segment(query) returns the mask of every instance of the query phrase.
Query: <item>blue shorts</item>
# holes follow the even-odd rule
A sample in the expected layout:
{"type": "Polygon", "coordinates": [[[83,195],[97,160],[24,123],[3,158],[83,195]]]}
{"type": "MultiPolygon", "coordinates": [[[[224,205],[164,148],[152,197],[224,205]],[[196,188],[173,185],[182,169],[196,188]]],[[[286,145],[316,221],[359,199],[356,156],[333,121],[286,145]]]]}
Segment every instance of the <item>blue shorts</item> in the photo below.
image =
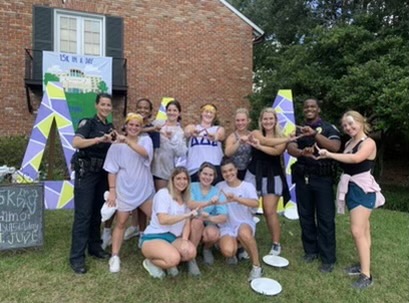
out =
{"type": "Polygon", "coordinates": [[[362,206],[371,210],[375,208],[376,195],[374,192],[370,193],[365,193],[359,186],[354,183],[350,182],[348,186],[348,192],[346,196],[346,204],[349,210],[351,210],[357,207],[358,206],[362,206]]]}
{"type": "Polygon", "coordinates": [[[165,233],[161,233],[149,234],[143,234],[140,245],[142,246],[145,241],[158,240],[163,240],[169,243],[173,243],[176,239],[177,237],[173,234],[169,232],[165,233]]]}

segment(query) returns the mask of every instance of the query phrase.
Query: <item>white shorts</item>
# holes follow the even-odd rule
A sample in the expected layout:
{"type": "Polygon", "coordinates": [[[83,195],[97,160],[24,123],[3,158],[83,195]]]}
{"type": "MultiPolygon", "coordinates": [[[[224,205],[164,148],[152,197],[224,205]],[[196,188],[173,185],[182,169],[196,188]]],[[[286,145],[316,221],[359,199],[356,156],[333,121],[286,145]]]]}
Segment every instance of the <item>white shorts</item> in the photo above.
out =
{"type": "Polygon", "coordinates": [[[236,226],[224,225],[220,227],[220,235],[221,237],[226,236],[230,236],[236,238],[238,237],[239,230],[241,225],[246,224],[250,226],[251,227],[253,236],[255,236],[256,226],[255,222],[253,221],[251,222],[244,222],[236,226]]]}
{"type": "Polygon", "coordinates": [[[116,201],[117,206],[117,210],[121,212],[129,212],[134,210],[139,207],[144,203],[149,200],[152,200],[155,194],[153,191],[147,198],[142,201],[137,201],[125,202],[118,199],[116,201]]]}

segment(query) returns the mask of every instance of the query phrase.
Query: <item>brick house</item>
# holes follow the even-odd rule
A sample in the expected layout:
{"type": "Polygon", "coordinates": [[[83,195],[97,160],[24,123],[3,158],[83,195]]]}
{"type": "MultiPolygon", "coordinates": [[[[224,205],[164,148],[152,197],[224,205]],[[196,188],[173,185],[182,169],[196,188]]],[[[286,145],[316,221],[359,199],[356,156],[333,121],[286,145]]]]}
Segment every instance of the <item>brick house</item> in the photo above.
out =
{"type": "Polygon", "coordinates": [[[0,84],[0,136],[29,134],[42,96],[42,51],[46,50],[113,57],[114,123],[121,120],[125,110],[134,110],[136,100],[142,97],[150,98],[158,109],[162,97],[176,97],[182,104],[183,122],[188,123],[198,121],[200,104],[209,101],[217,105],[220,111],[220,120],[227,129],[231,129],[232,115],[236,107],[248,106],[247,96],[252,92],[252,64],[253,44],[262,39],[264,32],[224,0],[20,0],[16,1],[1,1],[0,6],[1,41],[0,48],[1,79],[0,84]],[[62,29],[67,20],[73,34],[67,41],[61,38],[62,29]],[[85,33],[87,26],[100,39],[87,41],[85,33]]]}

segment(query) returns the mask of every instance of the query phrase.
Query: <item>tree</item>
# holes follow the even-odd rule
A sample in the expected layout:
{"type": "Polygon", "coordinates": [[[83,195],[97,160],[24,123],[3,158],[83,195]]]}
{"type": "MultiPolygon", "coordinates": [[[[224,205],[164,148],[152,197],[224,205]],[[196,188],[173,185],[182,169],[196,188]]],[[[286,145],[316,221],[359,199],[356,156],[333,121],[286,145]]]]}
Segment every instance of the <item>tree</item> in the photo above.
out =
{"type": "Polygon", "coordinates": [[[48,82],[58,82],[60,81],[59,77],[54,74],[50,73],[45,73],[44,78],[44,85],[46,86],[48,82]]]}
{"type": "Polygon", "coordinates": [[[108,90],[108,88],[105,82],[103,81],[99,81],[98,86],[98,90],[102,93],[106,93],[108,90]]]}
{"type": "Polygon", "coordinates": [[[349,1],[345,0],[309,1],[290,0],[288,6],[282,0],[240,0],[240,7],[247,16],[256,22],[260,21],[267,38],[264,44],[255,46],[255,81],[256,91],[251,98],[252,107],[258,112],[264,105],[271,105],[277,91],[286,88],[293,90],[297,112],[305,98],[313,96],[323,100],[323,111],[327,119],[334,122],[338,121],[342,113],[349,109],[358,110],[368,118],[381,139],[378,141],[382,156],[384,139],[398,132],[409,132],[409,56],[409,5],[407,1],[349,1]],[[288,27],[289,33],[284,33],[288,27]]]}

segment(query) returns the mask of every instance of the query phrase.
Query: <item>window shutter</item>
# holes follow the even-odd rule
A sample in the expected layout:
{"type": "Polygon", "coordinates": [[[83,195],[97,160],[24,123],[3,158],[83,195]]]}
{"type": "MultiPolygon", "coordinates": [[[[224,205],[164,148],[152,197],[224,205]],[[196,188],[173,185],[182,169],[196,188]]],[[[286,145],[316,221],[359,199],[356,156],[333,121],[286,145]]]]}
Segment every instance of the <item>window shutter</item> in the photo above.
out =
{"type": "Polygon", "coordinates": [[[126,86],[125,71],[123,54],[124,42],[124,27],[123,18],[120,17],[106,16],[106,56],[113,57],[113,73],[112,78],[113,86],[126,86]]]}
{"type": "Polygon", "coordinates": [[[33,79],[38,80],[42,80],[42,51],[45,50],[49,51],[53,51],[54,46],[53,35],[53,9],[48,7],[38,6],[33,6],[33,48],[34,50],[33,55],[34,59],[33,64],[33,79]]]}

